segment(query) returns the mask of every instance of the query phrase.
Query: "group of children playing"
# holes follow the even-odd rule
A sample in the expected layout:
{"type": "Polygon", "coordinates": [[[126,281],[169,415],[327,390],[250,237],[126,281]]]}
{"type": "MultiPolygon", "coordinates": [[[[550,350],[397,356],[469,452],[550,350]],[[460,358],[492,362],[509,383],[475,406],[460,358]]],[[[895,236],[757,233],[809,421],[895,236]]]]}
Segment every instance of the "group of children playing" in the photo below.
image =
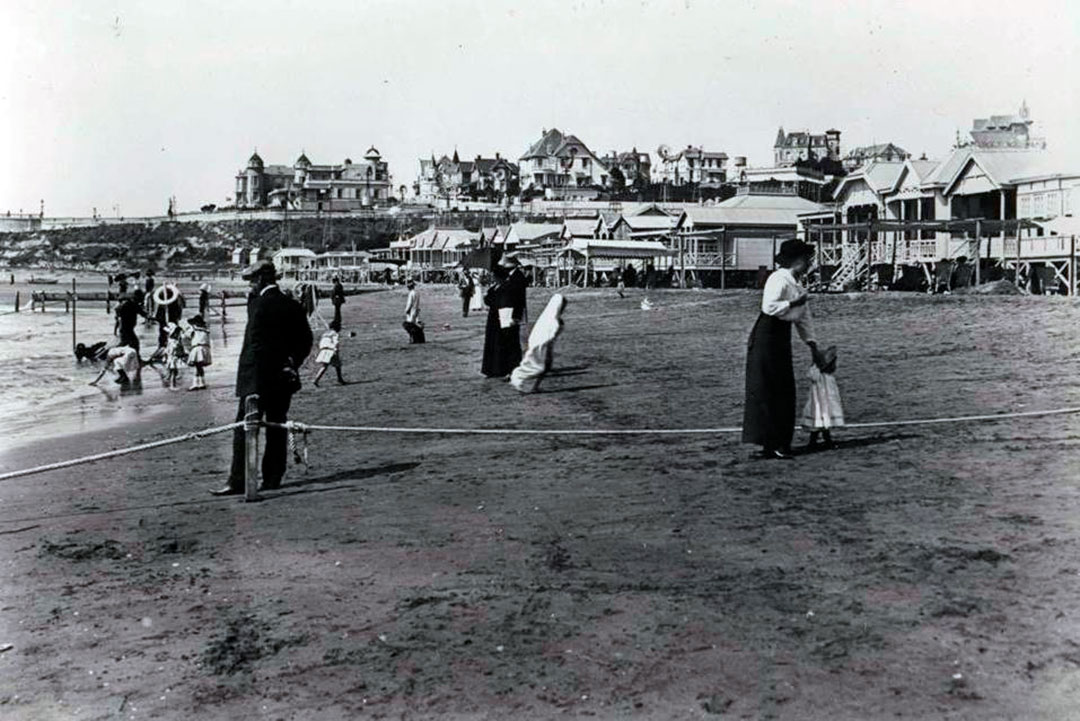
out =
{"type": "Polygon", "coordinates": [[[178,388],[181,369],[186,365],[195,369],[195,376],[189,391],[206,390],[205,368],[212,364],[212,359],[209,330],[202,314],[196,314],[185,322],[169,322],[164,325],[165,344],[159,348],[146,360],[142,359],[137,348],[125,343],[109,344],[103,341],[87,346],[81,343],[76,345],[75,354],[77,360],[104,361],[105,365],[90,385],[96,385],[110,370],[116,373],[116,381],[123,389],[140,381],[142,366],[161,363],[166,372],[165,380],[167,387],[174,390],[178,388]]]}

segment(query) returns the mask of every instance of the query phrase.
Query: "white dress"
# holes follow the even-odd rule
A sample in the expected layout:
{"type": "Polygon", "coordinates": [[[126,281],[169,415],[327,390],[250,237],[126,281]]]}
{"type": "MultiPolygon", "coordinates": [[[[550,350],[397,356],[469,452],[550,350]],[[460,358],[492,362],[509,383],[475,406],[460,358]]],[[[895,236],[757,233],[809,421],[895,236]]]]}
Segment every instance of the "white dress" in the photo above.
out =
{"type": "Polygon", "coordinates": [[[478,277],[474,277],[474,292],[470,300],[469,311],[481,311],[485,309],[485,305],[483,299],[484,293],[484,289],[482,288],[478,277]]]}
{"type": "Polygon", "coordinates": [[[319,342],[319,351],[316,359],[316,363],[325,364],[329,364],[333,363],[339,347],[339,334],[331,330],[322,335],[319,342]]]}
{"type": "Polygon", "coordinates": [[[523,393],[530,393],[536,390],[537,386],[549,370],[552,362],[555,342],[563,328],[561,317],[565,304],[564,295],[554,294],[530,332],[527,347],[518,366],[512,371],[510,382],[513,387],[523,393]]]}
{"type": "Polygon", "coordinates": [[[106,361],[111,363],[115,372],[124,372],[128,377],[133,380],[138,376],[139,366],[139,359],[138,352],[133,348],[129,346],[116,346],[107,350],[106,361]]]}
{"type": "Polygon", "coordinates": [[[839,391],[834,375],[830,373],[824,373],[815,365],[811,365],[807,375],[810,380],[809,396],[803,412],[802,425],[806,430],[826,430],[844,425],[844,414],[839,391]]]}
{"type": "Polygon", "coordinates": [[[209,332],[207,329],[201,328],[196,326],[192,326],[190,332],[190,343],[191,349],[188,356],[188,365],[193,366],[207,366],[212,363],[209,332]]]}

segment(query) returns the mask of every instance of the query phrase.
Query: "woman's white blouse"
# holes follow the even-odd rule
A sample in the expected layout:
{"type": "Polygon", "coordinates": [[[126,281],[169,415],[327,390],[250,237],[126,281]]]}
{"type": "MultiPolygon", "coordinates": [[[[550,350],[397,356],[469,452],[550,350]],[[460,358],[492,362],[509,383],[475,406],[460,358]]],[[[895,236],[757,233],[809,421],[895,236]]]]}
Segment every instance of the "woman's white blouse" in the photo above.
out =
{"type": "Polygon", "coordinates": [[[792,307],[792,302],[808,293],[799,283],[789,269],[779,268],[768,276],[763,292],[761,307],[763,313],[793,323],[801,339],[806,343],[814,342],[814,337],[809,304],[792,307]]]}

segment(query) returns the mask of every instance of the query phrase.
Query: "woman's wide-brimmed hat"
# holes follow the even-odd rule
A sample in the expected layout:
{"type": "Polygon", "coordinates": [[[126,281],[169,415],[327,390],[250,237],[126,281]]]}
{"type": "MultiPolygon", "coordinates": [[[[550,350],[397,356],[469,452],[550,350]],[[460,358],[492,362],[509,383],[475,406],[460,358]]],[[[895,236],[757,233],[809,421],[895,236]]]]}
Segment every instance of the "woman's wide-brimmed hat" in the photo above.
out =
{"type": "Polygon", "coordinates": [[[812,258],[816,250],[815,246],[804,242],[798,239],[790,239],[783,242],[775,259],[777,263],[783,265],[792,262],[801,258],[812,258]]]}
{"type": "Polygon", "coordinates": [[[498,263],[504,267],[508,268],[512,268],[520,266],[521,262],[515,253],[507,253],[502,255],[498,263]]]}

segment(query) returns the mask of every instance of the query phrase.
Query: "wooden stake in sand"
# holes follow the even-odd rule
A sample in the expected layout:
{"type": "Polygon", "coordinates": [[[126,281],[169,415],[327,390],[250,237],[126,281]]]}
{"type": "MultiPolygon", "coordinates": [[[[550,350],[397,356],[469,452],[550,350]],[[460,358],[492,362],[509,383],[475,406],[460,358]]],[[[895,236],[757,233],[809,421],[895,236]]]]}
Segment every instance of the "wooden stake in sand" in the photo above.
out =
{"type": "Polygon", "coordinates": [[[245,398],[245,409],[244,426],[246,455],[245,472],[245,502],[258,501],[258,461],[259,451],[258,447],[259,441],[259,408],[257,395],[250,395],[245,398]]]}
{"type": "Polygon", "coordinates": [[[77,314],[76,310],[77,308],[76,295],[77,289],[76,284],[76,280],[73,276],[72,281],[71,299],[72,313],[72,346],[73,350],[77,346],[76,335],[76,318],[77,314]]]}

